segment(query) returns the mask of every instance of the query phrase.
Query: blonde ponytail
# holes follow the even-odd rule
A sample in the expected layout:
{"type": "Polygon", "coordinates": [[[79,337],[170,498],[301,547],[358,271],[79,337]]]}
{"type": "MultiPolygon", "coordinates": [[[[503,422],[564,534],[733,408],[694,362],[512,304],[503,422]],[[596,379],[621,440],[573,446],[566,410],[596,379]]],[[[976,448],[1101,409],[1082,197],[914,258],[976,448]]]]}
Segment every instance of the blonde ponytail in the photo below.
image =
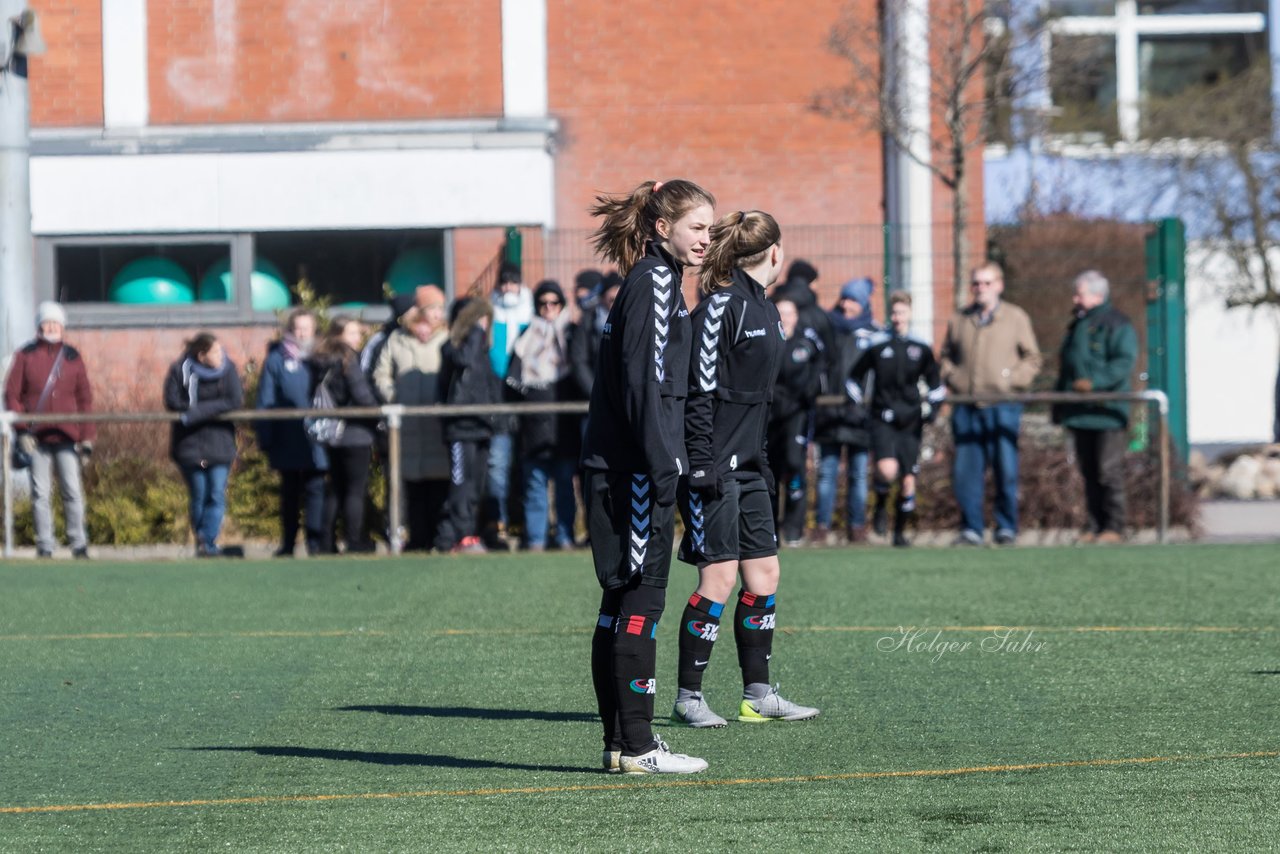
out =
{"type": "Polygon", "coordinates": [[[710,245],[705,254],[699,274],[699,291],[704,297],[727,285],[734,270],[752,267],[761,262],[769,248],[781,240],[780,228],[772,216],[762,211],[734,211],[719,220],[710,230],[710,245]]]}

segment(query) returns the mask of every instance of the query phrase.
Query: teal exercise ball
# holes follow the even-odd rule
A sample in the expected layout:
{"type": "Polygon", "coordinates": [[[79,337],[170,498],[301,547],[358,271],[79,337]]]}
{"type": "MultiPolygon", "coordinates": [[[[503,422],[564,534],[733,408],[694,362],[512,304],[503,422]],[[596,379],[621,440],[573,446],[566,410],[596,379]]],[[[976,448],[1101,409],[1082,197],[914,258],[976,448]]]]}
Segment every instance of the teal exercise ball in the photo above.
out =
{"type": "Polygon", "coordinates": [[[186,304],[194,302],[195,297],[192,280],[185,270],[174,261],[160,256],[146,256],[126,264],[112,279],[108,295],[111,302],[127,304],[186,304]]]}
{"type": "MultiPolygon", "coordinates": [[[[289,308],[292,296],[280,270],[266,258],[255,258],[254,268],[251,274],[251,299],[253,311],[268,311],[289,308]]],[[[209,268],[202,277],[198,289],[199,301],[220,302],[234,302],[234,285],[229,259],[220,259],[209,268]]]]}
{"type": "Polygon", "coordinates": [[[444,260],[442,248],[434,245],[420,245],[407,248],[396,257],[386,275],[386,280],[394,294],[412,293],[416,287],[428,284],[444,287],[444,260]]]}

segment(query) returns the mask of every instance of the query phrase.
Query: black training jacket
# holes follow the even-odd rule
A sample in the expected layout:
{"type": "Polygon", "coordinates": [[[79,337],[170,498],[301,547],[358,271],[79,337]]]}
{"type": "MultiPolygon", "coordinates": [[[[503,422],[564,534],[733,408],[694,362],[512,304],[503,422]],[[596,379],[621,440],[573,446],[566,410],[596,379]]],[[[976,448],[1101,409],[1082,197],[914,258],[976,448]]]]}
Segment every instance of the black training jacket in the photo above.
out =
{"type": "MultiPolygon", "coordinates": [[[[494,373],[489,355],[489,340],[487,331],[477,325],[458,337],[462,340],[455,344],[453,337],[443,345],[441,353],[441,367],[438,379],[440,398],[448,404],[496,404],[502,402],[502,390],[494,373]]],[[[493,433],[492,415],[467,415],[444,418],[442,422],[443,438],[446,443],[465,441],[476,442],[490,439],[493,433]]]]}
{"type": "Polygon", "coordinates": [[[691,343],[689,313],[681,291],[682,269],[661,249],[650,242],[645,255],[631,268],[603,327],[581,463],[587,468],[614,472],[647,474],[653,479],[659,504],[674,504],[678,478],[689,471],[684,446],[684,413],[691,343]]]}
{"type": "Polygon", "coordinates": [[[870,372],[872,389],[869,410],[872,418],[906,429],[918,426],[922,416],[919,383],[922,378],[928,387],[927,398],[935,412],[947,393],[941,382],[939,367],[929,343],[913,336],[902,337],[894,333],[887,333],[876,339],[855,364],[846,383],[846,392],[855,403],[863,403],[864,381],[870,372]]]}
{"type": "Polygon", "coordinates": [[[821,369],[818,345],[797,326],[796,333],[782,344],[783,351],[770,409],[770,421],[779,422],[807,412],[814,406],[814,400],[819,392],[821,369]]]}
{"type": "Polygon", "coordinates": [[[774,304],[765,298],[764,288],[745,273],[735,269],[729,284],[703,300],[693,311],[694,356],[690,368],[689,397],[686,407],[685,430],[689,455],[691,487],[746,473],[759,474],[767,471],[766,438],[771,399],[784,349],[779,314],[774,304]]]}

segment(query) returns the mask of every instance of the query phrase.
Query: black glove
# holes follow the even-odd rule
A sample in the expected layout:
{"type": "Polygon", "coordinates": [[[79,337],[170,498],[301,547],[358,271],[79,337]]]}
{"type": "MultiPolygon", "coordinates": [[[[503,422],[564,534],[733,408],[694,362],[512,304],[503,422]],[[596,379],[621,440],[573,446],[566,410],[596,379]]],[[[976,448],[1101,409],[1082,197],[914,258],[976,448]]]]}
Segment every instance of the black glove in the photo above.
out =
{"type": "Polygon", "coordinates": [[[721,493],[720,485],[713,466],[696,466],[688,477],[688,486],[691,491],[696,491],[706,499],[719,497],[721,493]]]}

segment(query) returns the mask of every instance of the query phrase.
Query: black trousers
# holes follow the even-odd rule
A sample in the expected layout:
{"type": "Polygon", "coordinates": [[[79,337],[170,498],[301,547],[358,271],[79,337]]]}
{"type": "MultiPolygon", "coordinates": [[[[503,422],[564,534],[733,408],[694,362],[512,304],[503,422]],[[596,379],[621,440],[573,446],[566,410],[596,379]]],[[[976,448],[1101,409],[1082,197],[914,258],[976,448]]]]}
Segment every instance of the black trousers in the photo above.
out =
{"type": "Polygon", "coordinates": [[[449,551],[464,538],[478,535],[479,504],[485,493],[489,445],[488,440],[475,441],[461,441],[450,443],[451,475],[442,517],[435,540],[435,548],[440,551],[449,551]]]}
{"type": "Polygon", "coordinates": [[[1090,532],[1097,533],[1108,531],[1123,533],[1126,523],[1124,456],[1128,443],[1127,430],[1091,430],[1073,429],[1077,459],[1085,485],[1085,494],[1090,532]]]}
{"type": "Polygon", "coordinates": [[[800,412],[788,418],[770,422],[768,429],[768,463],[775,477],[778,493],[782,498],[783,512],[776,514],[777,528],[783,539],[789,541],[798,539],[803,535],[806,519],[808,427],[808,412],[800,412]]]}
{"type": "Polygon", "coordinates": [[[437,537],[450,487],[450,482],[446,480],[404,481],[407,512],[408,541],[406,545],[406,550],[417,551],[429,549],[437,537]]]}
{"type": "Polygon", "coordinates": [[[306,545],[309,552],[317,553],[322,549],[325,539],[325,472],[313,469],[309,470],[281,470],[280,504],[282,529],[281,548],[291,552],[296,544],[301,511],[304,519],[306,545]]]}
{"type": "Polygon", "coordinates": [[[325,532],[328,537],[334,537],[336,519],[341,518],[347,551],[364,551],[371,547],[364,534],[364,522],[372,447],[335,447],[328,450],[330,465],[329,471],[331,490],[327,500],[325,532]]]}

